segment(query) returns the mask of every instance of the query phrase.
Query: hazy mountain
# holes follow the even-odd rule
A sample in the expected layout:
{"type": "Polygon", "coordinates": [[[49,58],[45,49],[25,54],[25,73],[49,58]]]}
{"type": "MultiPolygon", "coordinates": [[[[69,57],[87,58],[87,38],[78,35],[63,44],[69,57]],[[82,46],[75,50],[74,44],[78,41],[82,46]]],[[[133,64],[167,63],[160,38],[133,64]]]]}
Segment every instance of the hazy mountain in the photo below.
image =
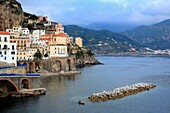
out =
{"type": "Polygon", "coordinates": [[[118,33],[121,32],[122,32],[133,29],[134,28],[138,26],[136,25],[129,24],[115,23],[95,23],[85,26],[85,28],[96,30],[107,30],[118,33]]]}
{"type": "Polygon", "coordinates": [[[123,35],[116,33],[110,32],[112,31],[102,30],[92,30],[85,28],[80,27],[75,25],[68,25],[66,26],[65,27],[65,32],[69,34],[70,36],[75,37],[82,37],[84,45],[85,45],[94,51],[100,54],[102,53],[107,54],[114,52],[122,52],[128,51],[133,47],[139,47],[140,45],[131,39],[123,35]]]}
{"type": "Polygon", "coordinates": [[[142,26],[135,28],[135,29],[124,32],[123,34],[136,41],[142,45],[145,46],[147,46],[153,49],[170,49],[170,19],[166,20],[165,20],[159,23],[154,24],[150,26],[142,26]]]}

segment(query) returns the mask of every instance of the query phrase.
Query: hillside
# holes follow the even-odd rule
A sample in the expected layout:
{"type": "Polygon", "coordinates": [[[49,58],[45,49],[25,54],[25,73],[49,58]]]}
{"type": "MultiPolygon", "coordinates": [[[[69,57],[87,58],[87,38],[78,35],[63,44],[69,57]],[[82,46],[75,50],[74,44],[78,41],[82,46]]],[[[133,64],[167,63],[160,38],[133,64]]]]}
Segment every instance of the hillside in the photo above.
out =
{"type": "Polygon", "coordinates": [[[133,40],[134,40],[141,44],[141,45],[149,47],[153,49],[170,49],[170,19],[163,21],[150,26],[141,26],[129,31],[124,32],[123,34],[127,36],[133,40]]]}
{"type": "Polygon", "coordinates": [[[118,33],[133,29],[133,28],[137,27],[137,25],[127,24],[123,23],[125,24],[121,23],[93,23],[84,27],[86,28],[96,30],[108,30],[109,31],[118,33]]]}
{"type": "Polygon", "coordinates": [[[24,19],[24,14],[20,3],[15,0],[0,0],[0,30],[4,30],[8,28],[12,28],[10,27],[21,25],[24,19]]]}
{"type": "Polygon", "coordinates": [[[69,26],[65,26],[65,32],[69,34],[70,36],[77,37],[79,36],[83,38],[83,42],[85,46],[89,47],[92,51],[98,54],[109,54],[115,52],[126,52],[131,50],[131,48],[135,47],[135,48],[140,46],[139,44],[127,37],[123,35],[116,33],[111,32],[106,30],[102,30],[96,31],[98,30],[92,30],[84,28],[74,25],[67,25],[69,26]]]}

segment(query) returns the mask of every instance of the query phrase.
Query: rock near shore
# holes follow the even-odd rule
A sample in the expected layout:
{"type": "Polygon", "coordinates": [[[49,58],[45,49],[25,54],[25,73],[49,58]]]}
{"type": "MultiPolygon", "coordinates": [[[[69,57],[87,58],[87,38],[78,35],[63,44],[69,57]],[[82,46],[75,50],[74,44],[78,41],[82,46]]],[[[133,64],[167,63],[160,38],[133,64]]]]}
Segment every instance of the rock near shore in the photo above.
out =
{"type": "Polygon", "coordinates": [[[90,65],[92,65],[103,64],[101,63],[96,59],[95,55],[89,56],[91,55],[85,54],[83,55],[85,56],[78,58],[76,58],[76,66],[78,67],[82,67],[90,65]]]}

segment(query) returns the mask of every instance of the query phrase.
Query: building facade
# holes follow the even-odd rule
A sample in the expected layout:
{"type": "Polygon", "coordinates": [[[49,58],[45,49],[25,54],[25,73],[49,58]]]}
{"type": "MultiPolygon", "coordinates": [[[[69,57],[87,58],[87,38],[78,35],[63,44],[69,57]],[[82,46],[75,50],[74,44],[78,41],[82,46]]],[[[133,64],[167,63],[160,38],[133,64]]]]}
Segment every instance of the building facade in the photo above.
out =
{"type": "Polygon", "coordinates": [[[17,52],[16,43],[11,43],[10,40],[10,33],[5,31],[0,31],[0,61],[14,64],[16,67],[17,63],[17,52]]]}
{"type": "Polygon", "coordinates": [[[83,45],[82,38],[78,37],[75,38],[75,43],[80,47],[84,46],[83,45]]]}

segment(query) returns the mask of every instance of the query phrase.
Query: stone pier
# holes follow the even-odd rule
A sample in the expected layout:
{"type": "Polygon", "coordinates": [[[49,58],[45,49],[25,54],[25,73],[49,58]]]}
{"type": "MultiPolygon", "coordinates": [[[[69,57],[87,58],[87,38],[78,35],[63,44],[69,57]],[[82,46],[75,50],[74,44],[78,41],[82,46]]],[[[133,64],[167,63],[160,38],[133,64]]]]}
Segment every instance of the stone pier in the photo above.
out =
{"type": "Polygon", "coordinates": [[[128,85],[123,87],[117,88],[113,90],[108,91],[104,91],[100,93],[94,93],[90,96],[88,98],[90,101],[97,102],[105,101],[110,100],[114,100],[120,98],[122,98],[126,96],[131,95],[144,91],[149,90],[156,87],[156,85],[145,83],[136,83],[138,84],[134,84],[129,86],[128,85]]]}

